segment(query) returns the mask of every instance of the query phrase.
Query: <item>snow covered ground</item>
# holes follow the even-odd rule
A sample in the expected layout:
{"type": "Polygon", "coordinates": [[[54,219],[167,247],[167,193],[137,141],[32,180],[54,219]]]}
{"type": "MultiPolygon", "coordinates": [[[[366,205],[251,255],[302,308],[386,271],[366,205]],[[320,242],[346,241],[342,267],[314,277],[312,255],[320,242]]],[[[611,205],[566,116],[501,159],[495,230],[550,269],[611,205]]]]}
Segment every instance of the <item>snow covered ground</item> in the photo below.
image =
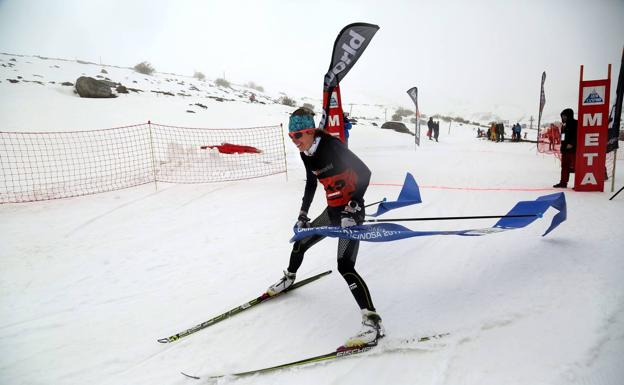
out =
{"type": "MultiPolygon", "coordinates": [[[[180,371],[203,375],[230,373],[275,365],[331,351],[358,329],[361,315],[344,281],[336,272],[300,289],[171,344],[158,344],[156,340],[193,326],[260,295],[286,268],[291,246],[288,242],[302,197],[304,172],[295,147],[286,142],[288,173],[254,180],[196,185],[158,184],[71,199],[0,205],[0,384],[204,384],[182,376],[180,371]]],[[[362,242],[356,267],[367,282],[388,333],[387,342],[439,333],[451,333],[441,341],[405,351],[365,355],[245,378],[221,378],[220,383],[255,384],[621,384],[624,377],[624,263],[623,254],[624,196],[608,201],[610,193],[580,193],[567,189],[568,220],[546,237],[541,237],[554,212],[525,228],[481,237],[435,236],[384,243],[362,242]]],[[[493,143],[476,138],[475,127],[442,124],[439,144],[426,139],[415,149],[412,136],[378,128],[384,111],[378,107],[354,106],[353,115],[365,117],[351,131],[350,146],[374,172],[366,198],[368,202],[397,197],[406,172],[412,172],[421,188],[423,203],[393,211],[387,217],[504,215],[516,202],[555,192],[549,187],[558,181],[559,163],[554,157],[536,153],[534,143],[493,143]]],[[[228,103],[209,98],[221,92],[205,82],[193,96],[170,97],[148,92],[104,100],[80,99],[67,87],[47,82],[73,81],[83,73],[95,77],[101,66],[18,57],[13,67],[0,67],[0,131],[48,131],[102,128],[151,121],[193,127],[239,127],[286,123],[291,108],[271,103],[249,104],[241,87],[228,103]],[[209,106],[192,114],[185,111],[195,102],[209,106]],[[6,81],[19,76],[45,84],[6,81]]],[[[327,239],[309,251],[298,275],[300,279],[335,267],[336,239],[327,239]]],[[[160,74],[148,79],[127,69],[116,69],[111,80],[137,82],[134,87],[167,91],[177,76],[160,74]]],[[[415,230],[480,228],[493,225],[495,220],[412,222],[405,226],[415,230]]],[[[319,190],[310,214],[321,213],[324,198],[319,190]]],[[[616,186],[622,186],[624,178],[618,176],[616,186]]],[[[3,64],[13,57],[0,55],[3,64]]]]}

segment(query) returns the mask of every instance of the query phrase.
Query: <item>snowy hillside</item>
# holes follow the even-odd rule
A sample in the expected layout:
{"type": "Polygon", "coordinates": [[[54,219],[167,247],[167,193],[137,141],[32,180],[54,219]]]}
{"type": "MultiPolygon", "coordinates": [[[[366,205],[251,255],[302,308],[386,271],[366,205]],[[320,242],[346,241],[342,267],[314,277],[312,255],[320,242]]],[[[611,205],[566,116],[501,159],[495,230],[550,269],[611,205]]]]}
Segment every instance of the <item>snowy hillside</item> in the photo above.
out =
{"type": "MultiPolygon", "coordinates": [[[[253,180],[205,184],[154,184],[84,197],[0,206],[0,384],[190,385],[206,383],[181,376],[181,371],[204,376],[244,371],[284,363],[333,350],[359,329],[360,313],[342,277],[337,272],[171,344],[158,344],[157,339],[177,333],[256,297],[280,277],[290,254],[292,230],[302,198],[305,174],[299,156],[285,134],[288,173],[253,180]]],[[[610,192],[585,194],[565,189],[569,218],[548,236],[542,238],[555,210],[525,228],[480,237],[430,236],[383,243],[361,242],[356,268],[366,280],[388,333],[381,346],[368,354],[248,377],[219,379],[220,384],[419,384],[452,385],[621,384],[624,373],[620,360],[624,353],[624,271],[622,227],[624,215],[624,196],[609,201],[610,192]],[[434,343],[416,344],[399,351],[390,351],[400,340],[440,333],[450,334],[434,343]]],[[[378,106],[355,105],[352,114],[361,118],[351,131],[349,146],[373,171],[366,203],[396,198],[407,171],[413,174],[420,187],[423,203],[395,210],[387,217],[502,215],[516,203],[559,191],[549,187],[559,180],[559,162],[552,156],[536,154],[534,143],[494,143],[476,138],[476,127],[464,125],[441,126],[439,144],[425,139],[416,149],[413,136],[379,128],[384,110],[378,106]]],[[[248,90],[239,86],[227,91],[195,79],[163,74],[147,77],[122,68],[106,67],[110,80],[142,90],[112,99],[81,99],[60,83],[99,74],[102,66],[0,54],[0,131],[45,131],[94,129],[151,121],[193,127],[243,127],[285,123],[293,108],[270,102],[280,95],[257,94],[267,104],[249,103],[248,90]],[[175,97],[150,91],[172,92],[175,97]]],[[[310,249],[297,276],[301,279],[336,267],[336,239],[327,239],[310,249]]],[[[455,230],[490,227],[496,220],[404,222],[412,230],[455,230]]],[[[322,191],[318,191],[310,215],[319,214],[324,207],[322,191]]],[[[624,178],[618,175],[615,185],[621,188],[624,178]]]]}
{"type": "MultiPolygon", "coordinates": [[[[282,92],[272,93],[262,92],[243,86],[233,85],[229,88],[217,86],[213,80],[199,80],[190,76],[155,72],[151,75],[138,74],[133,69],[74,60],[68,60],[0,53],[0,88],[7,97],[0,106],[5,126],[2,130],[37,131],[88,129],[142,123],[148,120],[158,122],[175,117],[176,124],[195,127],[208,125],[226,127],[274,124],[277,115],[280,121],[283,117],[278,112],[266,116],[266,120],[259,121],[256,117],[259,105],[264,105],[263,111],[282,111],[281,97],[285,95],[301,104],[308,103],[320,111],[323,95],[287,95],[282,92]],[[126,106],[123,110],[118,109],[119,103],[114,99],[80,100],[74,92],[74,84],[79,76],[86,76],[121,84],[129,89],[129,94],[116,94],[126,106]],[[25,115],[30,115],[28,123],[36,126],[25,126],[24,120],[12,113],[17,109],[25,115]],[[46,110],[38,109],[37,100],[57,104],[46,110]],[[53,116],[61,112],[65,117],[59,126],[51,127],[51,123],[56,122],[53,116]],[[231,109],[231,102],[249,104],[240,111],[231,109]],[[77,97],[58,99],[53,97],[59,93],[77,97]],[[258,103],[249,103],[251,92],[256,96],[258,103]]],[[[386,105],[369,102],[356,103],[345,98],[343,109],[352,116],[383,122],[390,119],[398,108],[413,109],[413,104],[406,93],[403,105],[386,105]]],[[[496,105],[491,112],[475,112],[467,110],[467,105],[449,116],[462,116],[467,119],[485,124],[493,120],[515,119],[520,116],[518,112],[496,105]]],[[[429,115],[440,113],[444,112],[430,111],[429,115]]],[[[363,99],[358,95],[352,95],[357,100],[363,99]]]]}
{"type": "MultiPolygon", "coordinates": [[[[149,121],[195,127],[243,127],[269,125],[282,121],[291,108],[278,103],[283,93],[266,93],[242,86],[218,87],[213,80],[199,80],[193,77],[155,72],[151,75],[140,74],[132,69],[86,62],[6,54],[0,54],[0,114],[2,118],[2,131],[59,131],[104,128],[143,123],[149,121]],[[120,84],[128,88],[129,94],[117,94],[118,98],[104,99],[84,99],[75,94],[74,84],[79,76],[87,76],[120,84]],[[248,98],[253,93],[258,101],[252,104],[248,98]]],[[[357,116],[379,117],[383,122],[385,107],[379,105],[357,105],[350,110],[357,116]]],[[[321,106],[321,98],[289,96],[300,104],[311,103],[318,111],[321,106]]]]}

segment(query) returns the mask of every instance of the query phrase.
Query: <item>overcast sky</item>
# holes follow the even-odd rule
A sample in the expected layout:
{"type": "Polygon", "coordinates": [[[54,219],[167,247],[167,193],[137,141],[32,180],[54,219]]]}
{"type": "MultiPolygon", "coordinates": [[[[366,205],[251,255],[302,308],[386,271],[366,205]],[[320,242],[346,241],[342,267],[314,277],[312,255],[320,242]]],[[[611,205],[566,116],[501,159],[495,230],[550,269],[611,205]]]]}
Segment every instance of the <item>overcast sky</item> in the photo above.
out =
{"type": "Polygon", "coordinates": [[[515,1],[319,0],[315,1],[241,0],[0,0],[0,52],[85,60],[130,67],[142,61],[150,61],[157,71],[191,75],[199,70],[211,79],[224,76],[235,84],[253,81],[272,93],[283,92],[293,96],[321,97],[323,75],[327,72],[335,38],[344,26],[355,21],[379,24],[380,29],[361,58],[341,84],[343,103],[390,103],[414,108],[405,91],[413,86],[419,87],[419,106],[424,114],[499,111],[514,120],[537,116],[541,73],[547,71],[545,115],[557,115],[565,107],[577,107],[580,64],[585,65],[585,79],[606,78],[608,63],[612,64],[612,87],[614,92],[624,44],[624,0],[519,0],[515,1]]]}

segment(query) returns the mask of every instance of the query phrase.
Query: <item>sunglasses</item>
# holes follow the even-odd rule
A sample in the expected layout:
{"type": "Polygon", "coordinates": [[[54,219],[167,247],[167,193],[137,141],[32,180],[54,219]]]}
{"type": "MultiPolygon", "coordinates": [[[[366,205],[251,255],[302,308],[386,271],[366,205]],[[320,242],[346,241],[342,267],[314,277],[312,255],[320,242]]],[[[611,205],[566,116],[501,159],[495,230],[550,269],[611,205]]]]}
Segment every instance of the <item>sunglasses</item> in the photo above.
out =
{"type": "Polygon", "coordinates": [[[291,139],[301,139],[305,132],[306,133],[312,133],[316,130],[314,129],[304,129],[306,130],[302,130],[294,132],[289,132],[288,135],[289,135],[291,139]]]}

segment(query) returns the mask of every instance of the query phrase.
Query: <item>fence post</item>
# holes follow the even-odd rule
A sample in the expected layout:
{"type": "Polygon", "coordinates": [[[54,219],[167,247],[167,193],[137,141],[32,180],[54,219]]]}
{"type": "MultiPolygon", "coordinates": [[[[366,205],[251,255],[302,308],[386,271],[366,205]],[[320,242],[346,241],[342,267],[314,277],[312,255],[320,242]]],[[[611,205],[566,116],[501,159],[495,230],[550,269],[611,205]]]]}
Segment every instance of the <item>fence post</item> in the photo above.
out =
{"type": "Polygon", "coordinates": [[[284,124],[280,123],[280,132],[282,140],[283,149],[284,159],[285,172],[286,176],[286,180],[288,181],[287,161],[286,156],[286,150],[283,132],[283,125],[284,124]]]}
{"type": "Polygon", "coordinates": [[[153,177],[155,186],[155,191],[158,191],[157,184],[156,170],[155,163],[155,159],[153,141],[152,129],[151,125],[151,121],[148,120],[149,140],[151,156],[153,177]]]}

